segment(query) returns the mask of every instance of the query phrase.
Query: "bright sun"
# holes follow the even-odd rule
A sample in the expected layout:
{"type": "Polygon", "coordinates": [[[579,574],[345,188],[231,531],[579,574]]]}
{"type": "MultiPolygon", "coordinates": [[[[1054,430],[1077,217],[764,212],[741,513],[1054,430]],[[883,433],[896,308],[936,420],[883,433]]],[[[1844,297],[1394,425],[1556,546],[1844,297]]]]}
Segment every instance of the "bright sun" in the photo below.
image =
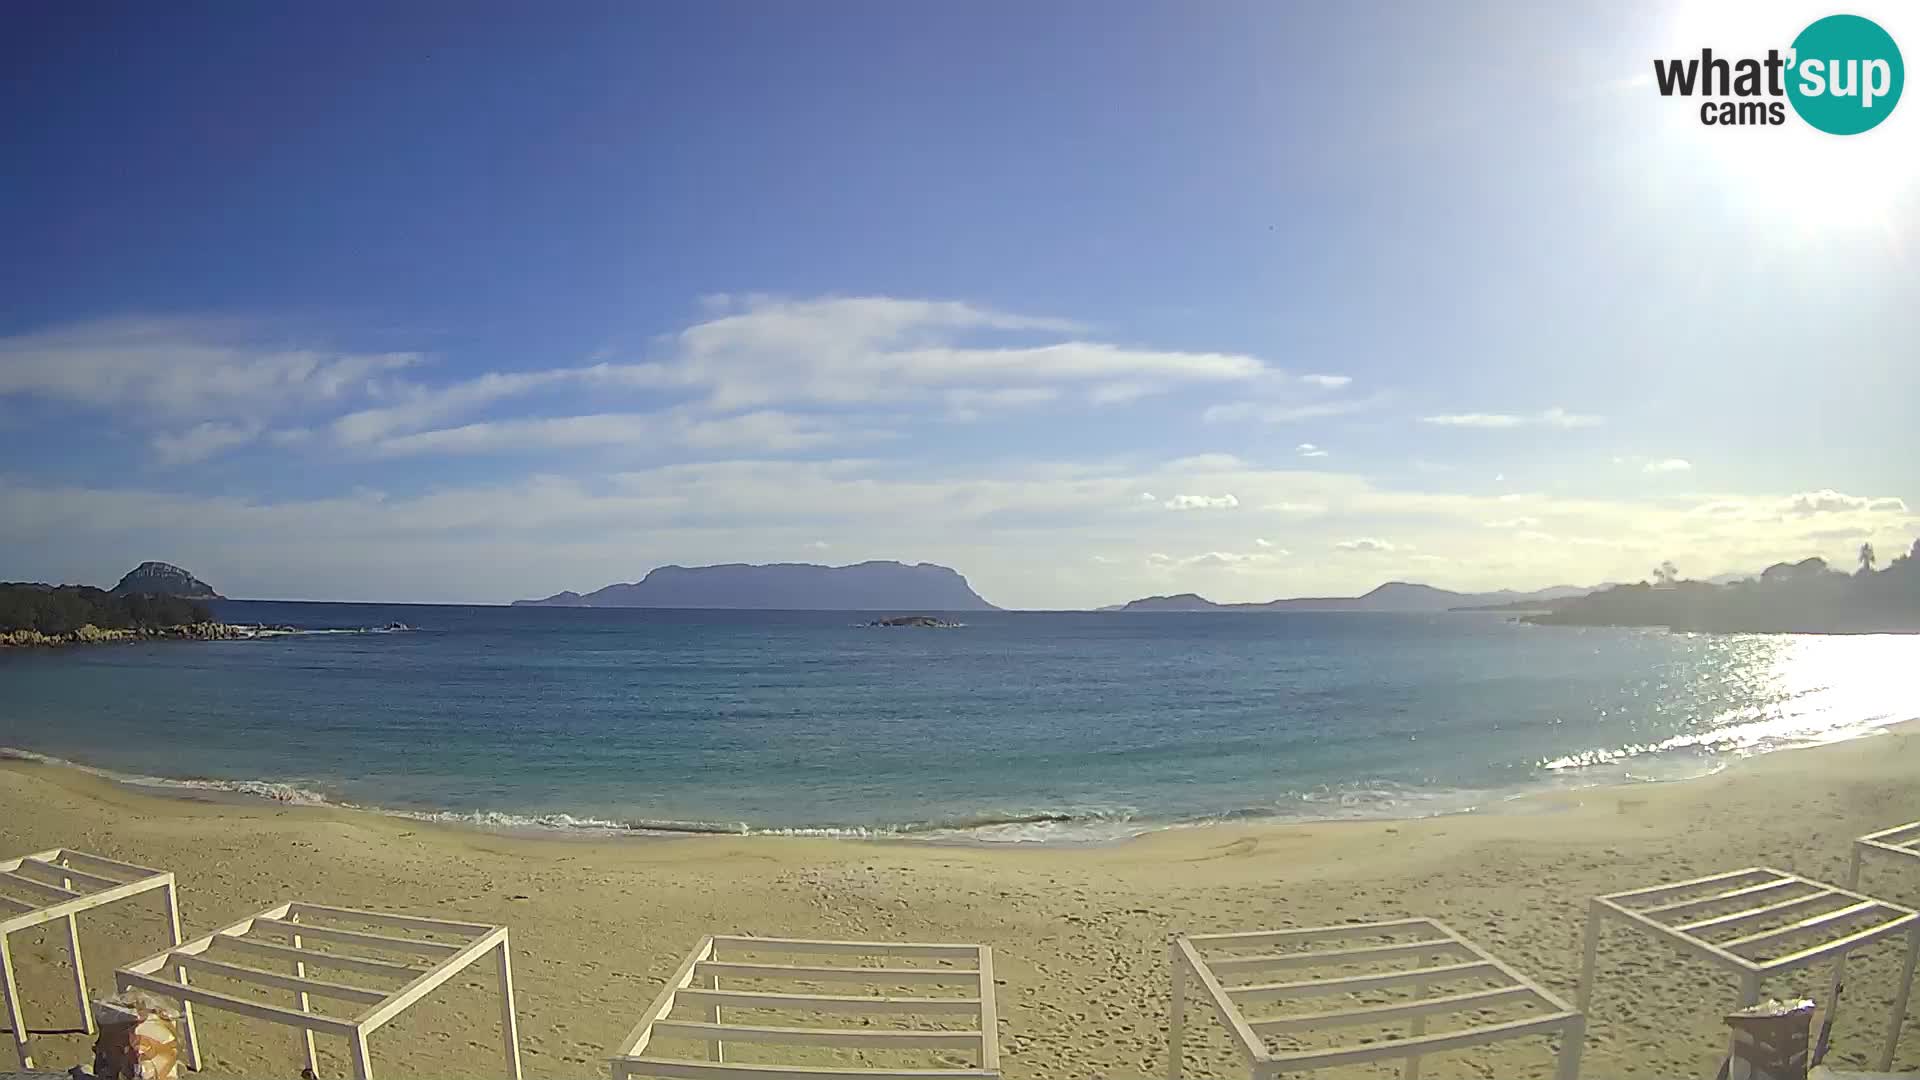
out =
{"type": "MultiPolygon", "coordinates": [[[[1808,233],[1837,227],[1885,229],[1894,244],[1912,243],[1905,234],[1920,198],[1920,93],[1905,95],[1896,112],[1872,131],[1852,136],[1834,136],[1815,130],[1790,114],[1786,125],[1704,130],[1691,109],[1671,110],[1676,136],[1702,152],[1703,164],[1724,174],[1726,189],[1742,211],[1808,233]]],[[[1833,11],[1830,3],[1801,0],[1693,0],[1677,7],[1654,44],[1655,56],[1697,56],[1704,46],[1727,58],[1764,57],[1769,47],[1785,51],[1801,28],[1833,11]]],[[[1865,3],[1853,9],[1881,24],[1898,42],[1909,43],[1908,66],[1920,55],[1920,15],[1903,5],[1865,3]]]]}

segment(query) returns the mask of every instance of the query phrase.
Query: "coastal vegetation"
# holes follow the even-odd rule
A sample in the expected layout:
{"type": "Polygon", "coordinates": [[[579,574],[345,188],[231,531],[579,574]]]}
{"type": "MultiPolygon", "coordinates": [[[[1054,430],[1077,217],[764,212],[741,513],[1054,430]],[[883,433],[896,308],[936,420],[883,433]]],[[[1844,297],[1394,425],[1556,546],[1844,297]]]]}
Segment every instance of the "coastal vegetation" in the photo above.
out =
{"type": "MultiPolygon", "coordinates": [[[[150,592],[106,591],[89,586],[10,582],[0,584],[0,646],[55,645],[154,639],[216,640],[247,636],[243,629],[216,622],[205,602],[184,596],[150,592]]],[[[142,570],[166,564],[143,564],[142,570]]]]}
{"type": "Polygon", "coordinates": [[[1790,632],[1827,633],[1920,632],[1920,543],[1917,539],[1910,551],[1897,556],[1882,569],[1872,544],[1862,544],[1853,573],[1837,570],[1818,557],[1772,565],[1756,577],[1721,584],[1682,579],[1673,563],[1665,562],[1653,572],[1651,581],[1620,585],[1556,603],[1552,611],[1526,617],[1524,622],[1551,625],[1662,626],[1677,630],[1725,632],[1790,632]]]}

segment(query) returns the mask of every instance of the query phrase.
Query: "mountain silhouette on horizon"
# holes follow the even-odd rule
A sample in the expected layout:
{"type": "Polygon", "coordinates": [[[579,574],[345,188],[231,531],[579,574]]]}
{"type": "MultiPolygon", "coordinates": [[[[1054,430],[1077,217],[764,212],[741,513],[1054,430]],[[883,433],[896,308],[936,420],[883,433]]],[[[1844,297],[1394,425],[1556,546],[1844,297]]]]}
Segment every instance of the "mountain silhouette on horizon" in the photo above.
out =
{"type": "Polygon", "coordinates": [[[585,594],[567,590],[542,599],[514,601],[513,606],[785,610],[932,611],[975,611],[998,610],[974,591],[963,576],[951,568],[929,563],[905,564],[895,561],[870,561],[843,566],[796,563],[754,564],[736,563],[691,567],[668,565],[655,568],[638,582],[613,584],[585,594]]]}
{"type": "Polygon", "coordinates": [[[1485,593],[1462,593],[1420,583],[1394,581],[1381,584],[1361,596],[1286,598],[1263,602],[1218,603],[1193,593],[1147,597],[1097,610],[1115,612],[1307,611],[1437,612],[1466,608],[1550,602],[1588,594],[1592,589],[1565,585],[1529,592],[1504,589],[1485,593]]]}

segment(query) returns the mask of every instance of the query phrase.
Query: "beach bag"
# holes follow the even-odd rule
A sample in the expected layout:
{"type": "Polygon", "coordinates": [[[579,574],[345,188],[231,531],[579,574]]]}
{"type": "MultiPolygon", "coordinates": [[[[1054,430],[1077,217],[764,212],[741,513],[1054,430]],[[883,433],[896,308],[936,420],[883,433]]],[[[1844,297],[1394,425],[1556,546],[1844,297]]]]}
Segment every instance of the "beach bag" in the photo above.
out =
{"type": "Polygon", "coordinates": [[[180,1014],[171,1006],[146,994],[134,992],[94,1004],[98,1033],[94,1049],[93,1075],[99,1080],[180,1080],[179,1052],[180,1014]]]}

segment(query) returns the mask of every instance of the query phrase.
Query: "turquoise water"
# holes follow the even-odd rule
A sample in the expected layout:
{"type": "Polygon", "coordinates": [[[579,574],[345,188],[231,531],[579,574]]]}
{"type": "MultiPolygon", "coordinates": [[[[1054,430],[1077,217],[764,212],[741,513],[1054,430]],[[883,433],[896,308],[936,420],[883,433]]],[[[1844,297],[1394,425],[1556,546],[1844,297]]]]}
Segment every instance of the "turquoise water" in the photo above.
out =
{"type": "Polygon", "coordinates": [[[0,745],[140,777],[298,800],[325,800],[499,825],[573,829],[783,830],[1001,840],[1089,840],[1175,823],[1247,816],[1413,815],[1485,807],[1539,786],[1675,777],[1709,771],[1735,755],[1844,737],[1920,715],[1920,638],[1694,635],[1632,630],[1530,627],[1483,615],[968,613],[962,629],[868,629],[851,613],[526,609],[225,602],[223,619],[348,631],[403,621],[413,631],[316,633],[257,641],[109,646],[0,653],[0,745]]]}

